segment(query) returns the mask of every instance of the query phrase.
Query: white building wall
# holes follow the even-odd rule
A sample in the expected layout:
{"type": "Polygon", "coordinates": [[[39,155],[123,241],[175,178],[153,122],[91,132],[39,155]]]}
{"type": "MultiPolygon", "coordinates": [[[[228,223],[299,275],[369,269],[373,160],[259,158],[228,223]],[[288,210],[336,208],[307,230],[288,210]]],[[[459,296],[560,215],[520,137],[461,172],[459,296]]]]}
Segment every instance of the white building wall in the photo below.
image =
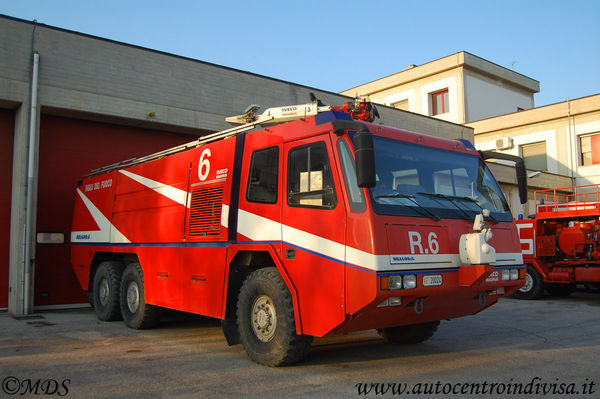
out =
{"type": "Polygon", "coordinates": [[[430,94],[441,90],[448,89],[449,108],[449,112],[443,114],[439,114],[434,116],[436,118],[455,123],[464,123],[459,113],[458,106],[458,93],[457,80],[455,76],[450,77],[421,86],[420,91],[420,95],[421,99],[420,104],[420,111],[416,111],[426,115],[431,115],[430,102],[430,94]]]}
{"type": "Polygon", "coordinates": [[[517,111],[518,107],[524,109],[529,109],[534,106],[533,95],[504,84],[499,80],[494,80],[465,70],[464,74],[465,96],[465,118],[467,122],[478,120],[503,114],[517,111]]]}
{"type": "MultiPolygon", "coordinates": [[[[518,156],[522,156],[520,148],[523,145],[546,141],[547,168],[546,172],[558,174],[558,148],[556,130],[553,129],[544,131],[513,136],[513,147],[507,150],[497,151],[499,152],[518,156]]],[[[519,214],[524,214],[525,208],[520,202],[518,194],[518,187],[514,186],[510,187],[504,184],[502,188],[506,196],[513,213],[513,217],[517,218],[519,214]]],[[[475,145],[476,149],[482,151],[496,150],[496,140],[477,142],[475,145]]],[[[530,210],[535,209],[535,202],[532,196],[528,200],[530,210]]],[[[497,160],[498,163],[513,166],[512,162],[497,160]]]]}
{"type": "Polygon", "coordinates": [[[571,168],[575,171],[576,185],[600,184],[600,165],[596,165],[582,166],[580,157],[581,155],[581,144],[580,137],[587,134],[600,132],[600,120],[581,124],[573,124],[570,129],[566,126],[566,132],[568,147],[569,161],[571,168]]]}
{"type": "Polygon", "coordinates": [[[394,104],[405,100],[408,100],[409,111],[423,114],[420,109],[418,109],[416,105],[415,94],[415,89],[410,89],[408,90],[392,94],[384,97],[382,101],[374,100],[373,101],[379,102],[384,105],[393,107],[394,104]]]}
{"type": "MultiPolygon", "coordinates": [[[[520,146],[530,144],[546,141],[547,172],[558,174],[558,149],[556,133],[555,129],[513,136],[513,147],[507,150],[499,151],[500,152],[518,156],[523,156],[520,152],[520,146]]],[[[478,150],[486,151],[488,150],[496,150],[496,140],[491,141],[477,142],[475,145],[478,150]]],[[[505,163],[508,165],[512,165],[512,163],[498,161],[501,163],[505,163]]]]}

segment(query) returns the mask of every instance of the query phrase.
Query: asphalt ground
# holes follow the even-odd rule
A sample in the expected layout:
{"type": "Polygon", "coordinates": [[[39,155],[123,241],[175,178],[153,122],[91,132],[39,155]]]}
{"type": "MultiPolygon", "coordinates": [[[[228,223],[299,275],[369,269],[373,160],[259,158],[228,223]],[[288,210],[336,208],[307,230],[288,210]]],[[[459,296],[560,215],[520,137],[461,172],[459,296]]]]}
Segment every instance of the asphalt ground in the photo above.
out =
{"type": "Polygon", "coordinates": [[[600,295],[577,292],[566,298],[545,298],[535,301],[523,301],[507,298],[478,315],[442,322],[435,335],[425,343],[408,346],[387,343],[373,331],[315,339],[308,360],[294,366],[271,368],[258,365],[249,360],[240,345],[227,347],[218,320],[175,312],[166,313],[159,328],[139,331],[129,329],[121,322],[102,322],[97,320],[92,308],[41,312],[26,318],[16,319],[6,313],[0,313],[0,397],[137,398],[274,397],[349,398],[359,397],[474,398],[572,398],[600,398],[600,295]]]}

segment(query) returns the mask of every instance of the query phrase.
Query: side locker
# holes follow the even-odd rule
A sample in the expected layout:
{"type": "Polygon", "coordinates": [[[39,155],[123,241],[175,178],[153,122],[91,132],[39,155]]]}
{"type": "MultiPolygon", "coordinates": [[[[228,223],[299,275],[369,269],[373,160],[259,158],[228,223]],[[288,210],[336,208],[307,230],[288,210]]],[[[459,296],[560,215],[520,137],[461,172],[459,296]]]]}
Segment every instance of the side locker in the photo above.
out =
{"type": "Polygon", "coordinates": [[[230,205],[229,201],[231,194],[233,174],[233,155],[238,137],[214,142],[197,148],[189,152],[189,170],[186,169],[186,178],[189,174],[188,191],[188,205],[185,211],[183,251],[180,251],[181,277],[178,289],[180,309],[186,311],[213,317],[220,317],[224,282],[228,233],[228,216],[230,205]]]}
{"type": "Polygon", "coordinates": [[[288,143],[284,147],[284,159],[285,171],[282,198],[283,202],[282,223],[283,254],[285,267],[298,293],[302,333],[318,336],[324,335],[345,319],[345,300],[344,296],[345,278],[345,245],[346,213],[339,179],[335,169],[334,153],[329,134],[321,135],[288,143]]]}

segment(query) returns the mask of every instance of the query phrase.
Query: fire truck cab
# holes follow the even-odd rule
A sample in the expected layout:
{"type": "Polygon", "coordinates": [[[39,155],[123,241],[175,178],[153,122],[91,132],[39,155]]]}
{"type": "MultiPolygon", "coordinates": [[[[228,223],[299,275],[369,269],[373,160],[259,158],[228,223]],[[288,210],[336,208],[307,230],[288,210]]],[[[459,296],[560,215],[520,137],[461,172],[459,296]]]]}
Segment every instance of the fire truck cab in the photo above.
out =
{"type": "Polygon", "coordinates": [[[419,343],[432,336],[441,320],[478,313],[521,287],[526,277],[516,228],[505,198],[483,159],[496,156],[479,153],[468,141],[443,139],[372,124],[372,107],[355,108],[368,115],[357,121],[344,111],[314,103],[268,110],[256,117],[252,110],[232,120],[243,125],[161,153],[92,171],[77,188],[71,237],[73,267],[100,320],[122,320],[131,328],[147,328],[157,325],[162,307],[220,318],[228,344],[242,343],[251,359],[270,366],[296,363],[308,354],[312,338],[376,328],[388,340],[404,343],[419,343]],[[264,128],[248,132],[260,123],[264,128]],[[267,125],[289,119],[283,124],[267,125]]]}

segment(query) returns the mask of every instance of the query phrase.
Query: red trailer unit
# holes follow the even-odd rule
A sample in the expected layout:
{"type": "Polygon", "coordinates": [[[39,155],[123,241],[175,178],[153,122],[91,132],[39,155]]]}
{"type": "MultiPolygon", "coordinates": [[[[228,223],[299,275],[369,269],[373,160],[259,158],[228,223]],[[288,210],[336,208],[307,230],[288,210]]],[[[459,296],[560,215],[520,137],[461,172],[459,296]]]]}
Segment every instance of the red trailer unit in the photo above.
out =
{"type": "Polygon", "coordinates": [[[514,296],[521,299],[536,299],[542,296],[545,290],[556,296],[566,296],[573,292],[578,284],[584,284],[597,288],[600,281],[600,248],[599,244],[600,222],[600,185],[586,185],[547,190],[535,191],[536,213],[534,219],[516,221],[519,232],[524,260],[527,265],[527,273],[526,284],[514,296]]]}
{"type": "Polygon", "coordinates": [[[72,231],[72,263],[82,288],[88,292],[100,320],[123,319],[131,328],[147,328],[157,324],[161,307],[220,318],[228,344],[242,343],[251,359],[268,366],[297,362],[307,355],[312,338],[374,328],[390,340],[407,343],[423,342],[435,332],[440,320],[478,313],[519,288],[524,282],[525,274],[516,227],[504,197],[484,161],[487,156],[475,150],[469,142],[442,139],[370,123],[376,109],[368,104],[332,108],[316,102],[303,105],[269,109],[257,117],[252,111],[229,120],[245,124],[145,158],[131,160],[92,172],[78,187],[72,231]],[[252,131],[255,126],[293,121],[252,131]]]}

